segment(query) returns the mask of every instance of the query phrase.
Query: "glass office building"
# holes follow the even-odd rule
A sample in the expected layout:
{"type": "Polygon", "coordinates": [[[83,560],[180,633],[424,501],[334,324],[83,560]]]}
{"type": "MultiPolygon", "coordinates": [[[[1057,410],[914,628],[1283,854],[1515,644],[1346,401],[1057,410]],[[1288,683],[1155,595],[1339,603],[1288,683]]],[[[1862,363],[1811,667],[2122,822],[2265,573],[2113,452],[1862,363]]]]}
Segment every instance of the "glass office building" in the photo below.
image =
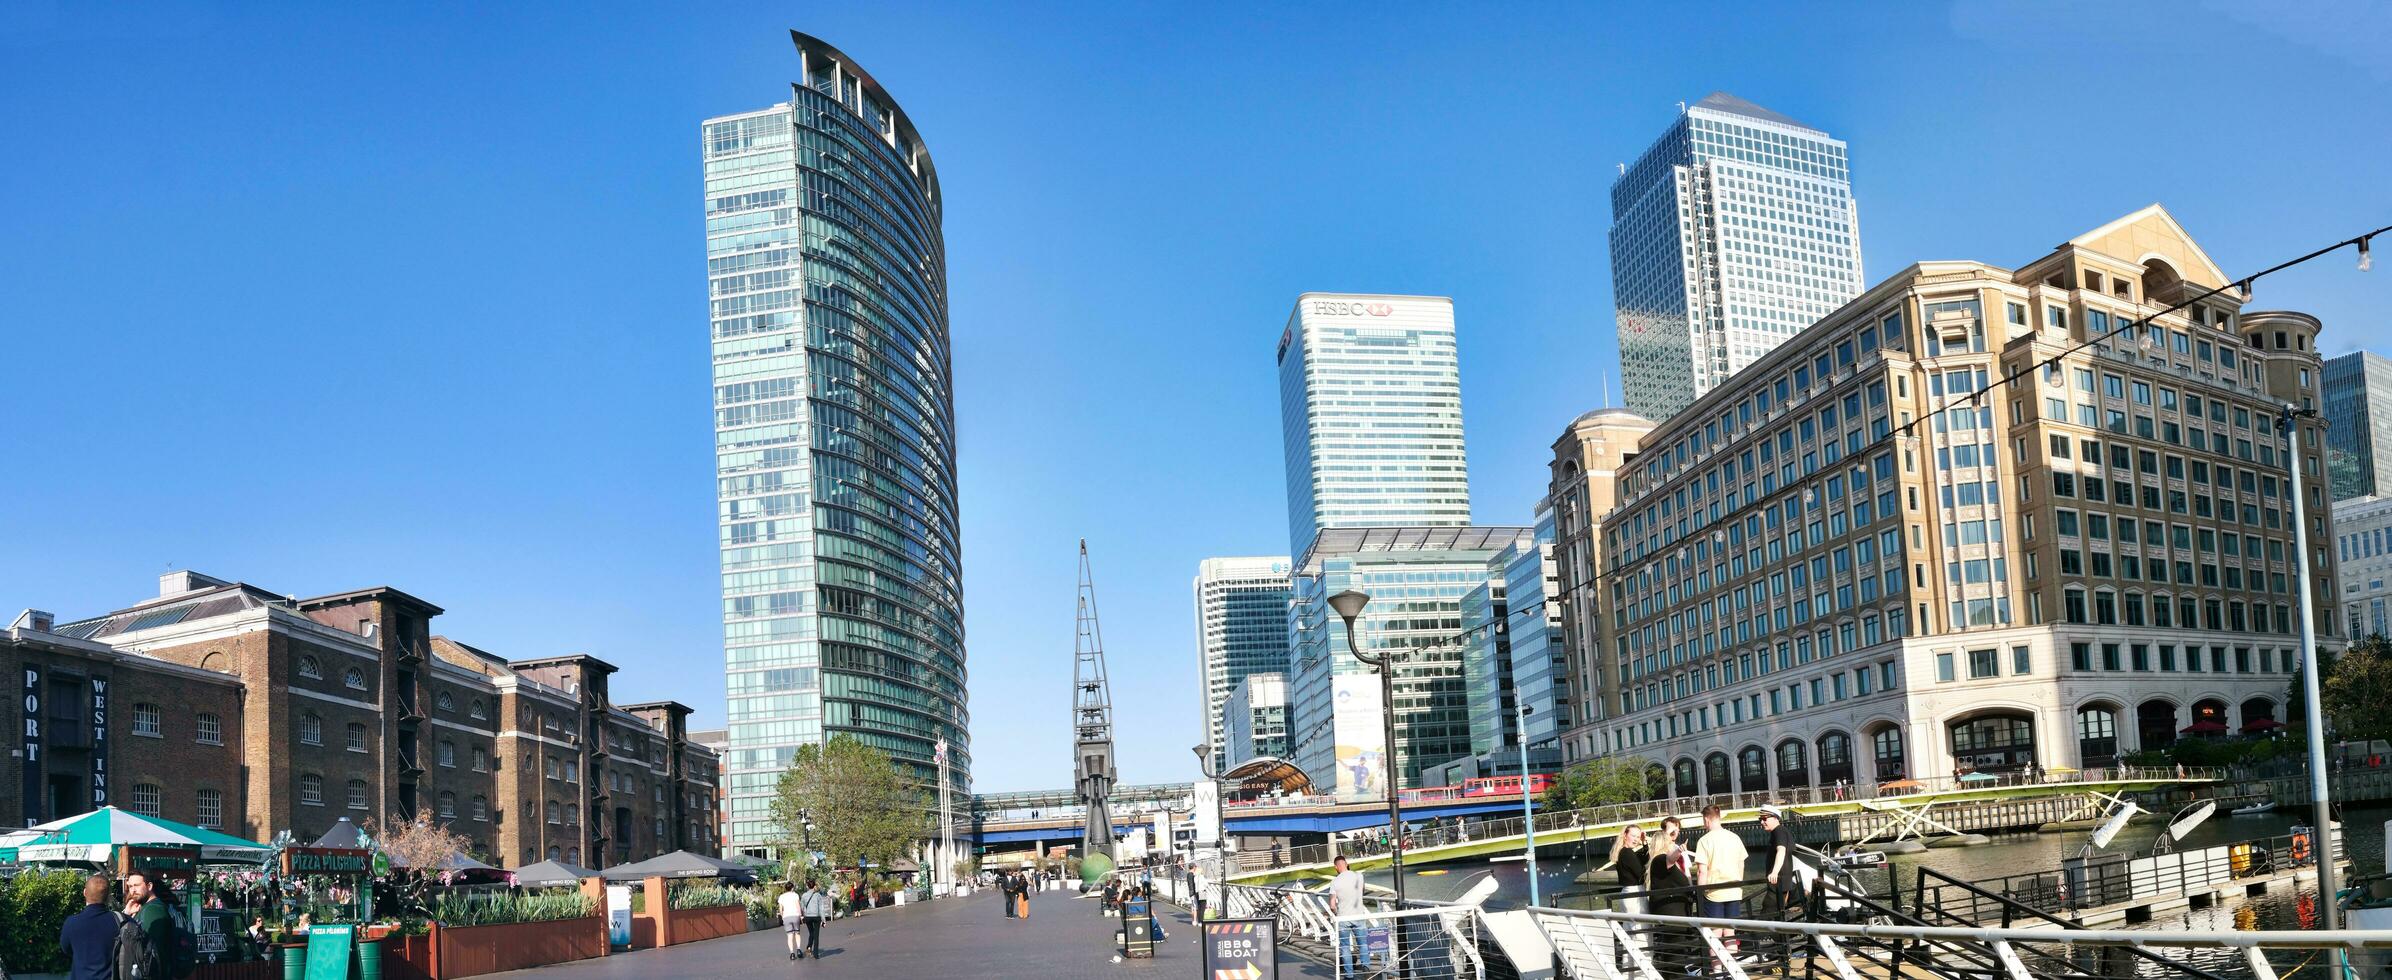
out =
{"type": "Polygon", "coordinates": [[[1715,93],[1692,105],[1613,185],[1610,242],[1625,401],[1632,411],[1658,422],[1665,420],[1786,339],[1862,292],[1864,280],[1845,144],[1814,128],[1726,93],[1715,93]]]}
{"type": "Polygon", "coordinates": [[[1307,293],[1300,296],[1278,343],[1291,554],[1303,554],[1321,529],[1353,527],[1454,526],[1469,524],[1470,511],[1454,319],[1450,298],[1362,294],[1307,293]]]}
{"type": "MultiPolygon", "coordinates": [[[[1228,716],[1229,702],[1251,676],[1267,673],[1277,676],[1286,670],[1288,645],[1287,617],[1290,595],[1290,558],[1281,556],[1203,559],[1193,585],[1197,614],[1200,678],[1206,744],[1211,745],[1216,771],[1224,771],[1242,757],[1234,750],[1236,739],[1229,730],[1236,720],[1228,716]]],[[[1279,742],[1284,743],[1284,722],[1279,727],[1279,742]]]]}
{"type": "Polygon", "coordinates": [[[705,120],[702,132],[728,709],[726,842],[733,850],[761,850],[779,834],[768,813],[776,782],[798,746],[845,733],[890,752],[928,786],[936,781],[935,744],[949,742],[953,796],[968,799],[970,766],[949,329],[939,186],[928,152],[898,104],[849,57],[817,39],[793,32],[799,68],[789,101],[766,109],[705,120]]]}
{"type": "Polygon", "coordinates": [[[2330,489],[2333,499],[2392,495],[2392,360],[2376,353],[2356,350],[2324,360],[2322,371],[2324,411],[2329,423],[2327,434],[2330,489]]]}

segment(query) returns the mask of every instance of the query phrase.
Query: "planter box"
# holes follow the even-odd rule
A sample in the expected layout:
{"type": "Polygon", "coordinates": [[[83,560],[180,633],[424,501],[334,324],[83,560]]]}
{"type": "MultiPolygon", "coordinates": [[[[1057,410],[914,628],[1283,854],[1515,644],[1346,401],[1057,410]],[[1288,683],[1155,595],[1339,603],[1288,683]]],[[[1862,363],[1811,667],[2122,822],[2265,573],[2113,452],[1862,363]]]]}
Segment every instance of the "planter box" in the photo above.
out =
{"type": "Polygon", "coordinates": [[[433,939],[429,934],[416,935],[391,936],[383,940],[383,960],[384,980],[434,980],[432,959],[433,939]]]}
{"type": "Polygon", "coordinates": [[[594,916],[574,919],[468,927],[435,927],[432,936],[432,980],[448,980],[603,956],[605,936],[602,919],[594,916]]]}

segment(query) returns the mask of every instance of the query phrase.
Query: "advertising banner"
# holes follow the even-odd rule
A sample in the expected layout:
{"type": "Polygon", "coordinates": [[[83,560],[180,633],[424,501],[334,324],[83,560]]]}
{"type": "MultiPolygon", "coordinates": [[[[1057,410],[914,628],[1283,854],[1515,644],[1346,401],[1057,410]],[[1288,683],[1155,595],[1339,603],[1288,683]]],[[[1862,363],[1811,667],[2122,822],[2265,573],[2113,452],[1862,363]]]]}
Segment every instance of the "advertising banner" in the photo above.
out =
{"type": "Polygon", "coordinates": [[[609,944],[617,949],[628,949],[632,942],[632,923],[631,888],[627,885],[608,885],[606,889],[606,904],[609,944]]]}
{"type": "Polygon", "coordinates": [[[109,713],[108,694],[110,678],[95,676],[90,679],[90,722],[92,726],[90,756],[91,805],[94,810],[110,804],[108,773],[109,753],[109,713]]]}
{"type": "Polygon", "coordinates": [[[1209,920],[1204,925],[1202,975],[1210,980],[1269,980],[1277,977],[1276,936],[1276,920],[1271,918],[1209,920]]]}
{"type": "Polygon", "coordinates": [[[1170,812],[1159,810],[1153,813],[1153,822],[1152,837],[1154,849],[1161,861],[1169,861],[1176,853],[1175,843],[1171,827],[1170,812]]]}
{"type": "Polygon", "coordinates": [[[1196,782],[1193,787],[1193,809],[1192,814],[1195,825],[1194,841],[1198,846],[1210,846],[1220,839],[1221,831],[1218,811],[1220,787],[1217,781],[1207,780],[1196,782]]]}
{"type": "Polygon", "coordinates": [[[21,696],[22,728],[20,743],[22,763],[22,799],[25,824],[30,826],[47,821],[51,817],[46,813],[42,759],[44,715],[42,711],[42,675],[38,669],[28,666],[22,670],[22,692],[21,696]]]}
{"type": "Polygon", "coordinates": [[[1332,679],[1333,719],[1332,733],[1336,768],[1335,793],[1342,797],[1383,797],[1386,785],[1384,720],[1378,676],[1372,674],[1337,675],[1332,679]]]}

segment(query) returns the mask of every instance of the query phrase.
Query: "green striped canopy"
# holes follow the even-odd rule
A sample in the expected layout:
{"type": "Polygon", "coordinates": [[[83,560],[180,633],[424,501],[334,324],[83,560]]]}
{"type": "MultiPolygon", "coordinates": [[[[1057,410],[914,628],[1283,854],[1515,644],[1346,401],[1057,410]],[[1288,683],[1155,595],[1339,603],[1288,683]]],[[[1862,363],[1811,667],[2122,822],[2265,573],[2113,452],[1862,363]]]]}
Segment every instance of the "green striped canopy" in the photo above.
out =
{"type": "Polygon", "coordinates": [[[0,858],[22,862],[63,861],[106,863],[113,857],[114,847],[128,845],[177,845],[198,847],[201,860],[261,863],[270,855],[268,846],[213,831],[109,806],[81,815],[48,822],[0,836],[0,858]]]}

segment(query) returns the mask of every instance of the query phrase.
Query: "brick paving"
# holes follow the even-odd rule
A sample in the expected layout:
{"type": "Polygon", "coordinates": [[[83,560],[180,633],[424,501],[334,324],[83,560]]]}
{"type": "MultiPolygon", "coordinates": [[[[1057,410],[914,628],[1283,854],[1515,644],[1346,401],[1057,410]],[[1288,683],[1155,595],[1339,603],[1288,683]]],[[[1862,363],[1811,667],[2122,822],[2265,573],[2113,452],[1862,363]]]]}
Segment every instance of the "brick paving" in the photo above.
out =
{"type": "MultiPolygon", "coordinates": [[[[1102,916],[1097,900],[1066,892],[1042,892],[1032,898],[1029,920],[1006,919],[996,893],[985,891],[966,898],[879,909],[828,924],[822,933],[823,958],[789,962],[779,929],[489,976],[496,980],[613,980],[728,977],[826,980],[959,977],[1034,980],[1076,980],[1130,976],[1193,978],[1199,971],[1195,932],[1185,911],[1162,905],[1169,941],[1158,944],[1155,959],[1114,961],[1118,920],[1102,916]]],[[[1279,972],[1282,980],[1332,977],[1329,969],[1282,949],[1279,972]]]]}

